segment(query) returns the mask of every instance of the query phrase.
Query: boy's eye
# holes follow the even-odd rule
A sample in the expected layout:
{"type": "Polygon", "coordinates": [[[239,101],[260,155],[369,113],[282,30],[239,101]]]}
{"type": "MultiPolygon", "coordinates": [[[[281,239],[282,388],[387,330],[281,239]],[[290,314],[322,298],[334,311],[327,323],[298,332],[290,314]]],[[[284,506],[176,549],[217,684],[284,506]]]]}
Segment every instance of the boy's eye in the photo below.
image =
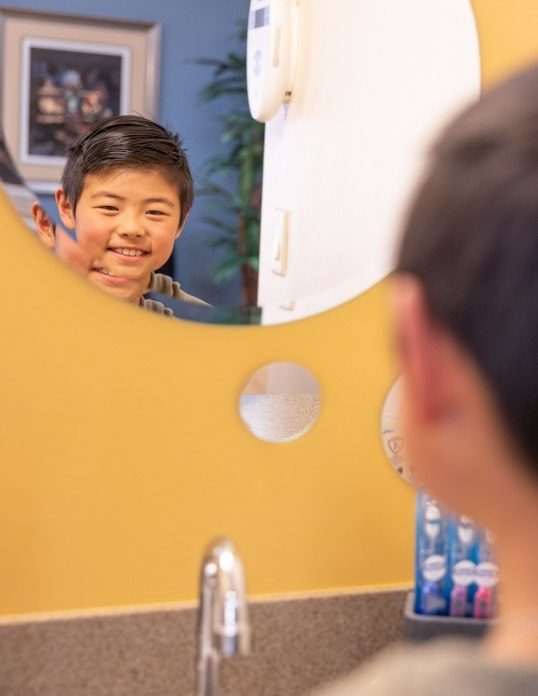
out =
{"type": "Polygon", "coordinates": [[[98,208],[110,211],[117,211],[118,209],[117,207],[110,205],[102,205],[98,208]]]}
{"type": "Polygon", "coordinates": [[[163,211],[159,210],[148,210],[147,213],[151,215],[162,216],[166,215],[167,214],[163,211]]]}

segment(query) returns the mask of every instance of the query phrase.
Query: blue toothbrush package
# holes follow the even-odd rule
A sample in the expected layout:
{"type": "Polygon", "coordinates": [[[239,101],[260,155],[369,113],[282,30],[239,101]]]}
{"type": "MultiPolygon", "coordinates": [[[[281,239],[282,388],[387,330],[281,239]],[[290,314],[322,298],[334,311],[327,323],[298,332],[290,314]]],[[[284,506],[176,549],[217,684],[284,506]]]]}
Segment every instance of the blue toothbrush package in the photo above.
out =
{"type": "Polygon", "coordinates": [[[448,560],[450,571],[448,594],[448,615],[456,617],[467,617],[472,615],[472,605],[476,588],[475,582],[477,550],[479,536],[478,529],[470,519],[464,516],[451,515],[449,523],[449,555],[448,560]]]}
{"type": "Polygon", "coordinates": [[[420,614],[441,616],[446,615],[457,618],[491,619],[497,616],[499,569],[496,564],[493,537],[467,517],[453,514],[441,506],[435,498],[420,490],[418,495],[416,521],[415,611],[420,614]]]}
{"type": "Polygon", "coordinates": [[[499,568],[496,561],[493,536],[488,530],[480,530],[477,550],[475,576],[475,584],[476,586],[473,598],[472,616],[475,618],[486,619],[493,618],[497,615],[498,595],[498,584],[500,576],[499,568]]]}
{"type": "Polygon", "coordinates": [[[416,582],[415,611],[420,614],[435,615],[442,615],[447,613],[448,546],[448,514],[435,500],[424,491],[420,490],[418,498],[416,522],[416,582]]]}

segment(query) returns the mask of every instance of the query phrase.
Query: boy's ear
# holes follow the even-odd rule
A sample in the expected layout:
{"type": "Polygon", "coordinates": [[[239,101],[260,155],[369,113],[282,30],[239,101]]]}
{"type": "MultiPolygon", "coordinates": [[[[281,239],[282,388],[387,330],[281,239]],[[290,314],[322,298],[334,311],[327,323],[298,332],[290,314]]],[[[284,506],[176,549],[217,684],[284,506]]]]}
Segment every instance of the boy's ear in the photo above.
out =
{"type": "Polygon", "coordinates": [[[32,205],[32,214],[38,235],[41,240],[48,248],[53,249],[56,243],[54,226],[51,220],[38,201],[35,201],[32,205]]]}
{"type": "Polygon", "coordinates": [[[190,209],[189,211],[186,215],[182,225],[179,227],[176,233],[175,239],[178,239],[180,236],[183,230],[188,218],[190,214],[190,209]]]}
{"type": "Polygon", "coordinates": [[[427,305],[422,285],[419,280],[411,276],[403,276],[396,279],[393,302],[396,328],[396,338],[401,361],[406,379],[406,396],[413,401],[414,412],[425,422],[436,420],[447,411],[450,388],[447,393],[446,375],[444,371],[447,366],[446,335],[433,319],[427,305]]]}
{"type": "Polygon", "coordinates": [[[70,202],[62,188],[58,188],[55,194],[55,198],[59,214],[63,224],[67,229],[75,230],[75,216],[70,202]]]}

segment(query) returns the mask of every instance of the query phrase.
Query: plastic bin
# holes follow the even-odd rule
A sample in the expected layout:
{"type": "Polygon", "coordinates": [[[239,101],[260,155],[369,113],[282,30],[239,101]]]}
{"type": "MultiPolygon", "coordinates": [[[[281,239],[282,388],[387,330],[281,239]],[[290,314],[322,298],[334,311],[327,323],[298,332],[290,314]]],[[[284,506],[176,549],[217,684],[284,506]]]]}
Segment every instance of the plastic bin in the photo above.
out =
{"type": "Polygon", "coordinates": [[[432,616],[417,614],[414,609],[415,599],[415,594],[413,590],[407,596],[404,607],[404,636],[407,641],[423,641],[444,636],[459,636],[473,639],[479,639],[483,637],[491,626],[495,625],[496,621],[470,618],[462,618],[446,616],[432,616]]]}

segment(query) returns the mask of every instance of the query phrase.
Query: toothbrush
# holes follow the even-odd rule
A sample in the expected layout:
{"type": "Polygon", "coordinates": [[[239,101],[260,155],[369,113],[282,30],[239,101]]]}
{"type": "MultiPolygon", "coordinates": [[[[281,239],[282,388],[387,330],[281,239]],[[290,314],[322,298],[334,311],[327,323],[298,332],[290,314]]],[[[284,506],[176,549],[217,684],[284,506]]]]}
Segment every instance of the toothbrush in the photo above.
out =
{"type": "Polygon", "coordinates": [[[439,610],[443,605],[443,599],[437,583],[433,581],[426,581],[422,587],[420,597],[420,605],[421,613],[428,615],[437,614],[439,610]]]}
{"type": "Polygon", "coordinates": [[[433,555],[435,552],[436,541],[439,536],[441,528],[441,515],[439,509],[436,504],[436,501],[428,501],[425,507],[424,516],[425,521],[424,528],[425,533],[429,541],[429,547],[427,550],[427,555],[433,555]]]}
{"type": "Polygon", "coordinates": [[[479,619],[489,619],[493,617],[493,613],[494,602],[492,589],[487,587],[479,587],[476,592],[473,603],[473,617],[479,619]]]}
{"type": "MultiPolygon", "coordinates": [[[[435,501],[427,501],[424,512],[424,531],[428,540],[428,545],[426,551],[426,558],[435,554],[437,540],[441,531],[441,513],[435,501]]],[[[435,614],[443,605],[443,597],[438,582],[433,580],[428,580],[422,585],[420,596],[420,604],[422,613],[427,614],[435,614]]]]}
{"type": "Polygon", "coordinates": [[[449,615],[453,617],[465,617],[467,612],[468,588],[462,585],[455,585],[452,590],[450,596],[450,602],[449,615]]]}
{"type": "MultiPolygon", "coordinates": [[[[467,612],[468,586],[461,584],[455,584],[450,594],[450,598],[449,615],[455,617],[465,617],[467,612]]],[[[464,516],[460,516],[457,531],[459,541],[461,545],[461,554],[462,560],[466,559],[469,547],[472,542],[474,534],[471,520],[464,516]]]]}
{"type": "MultiPolygon", "coordinates": [[[[489,619],[493,617],[495,613],[495,596],[493,587],[483,585],[478,587],[473,600],[473,617],[480,619],[489,619]]],[[[485,530],[485,538],[484,547],[481,554],[481,563],[492,563],[493,559],[493,554],[494,536],[489,530],[485,530]]]]}

